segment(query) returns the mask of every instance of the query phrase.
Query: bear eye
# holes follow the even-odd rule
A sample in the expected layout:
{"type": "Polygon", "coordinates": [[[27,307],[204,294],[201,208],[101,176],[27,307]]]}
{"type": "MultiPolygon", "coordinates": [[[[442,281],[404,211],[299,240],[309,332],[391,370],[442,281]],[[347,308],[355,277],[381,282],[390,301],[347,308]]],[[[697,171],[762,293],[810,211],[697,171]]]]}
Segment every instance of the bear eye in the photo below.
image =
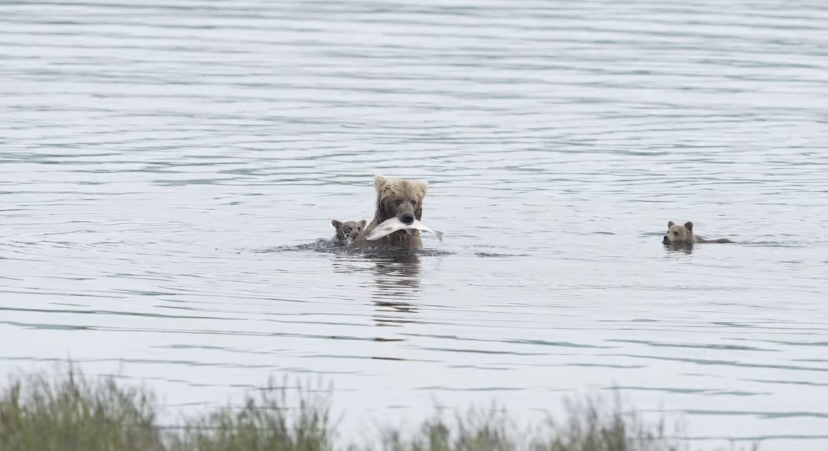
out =
{"type": "Polygon", "coordinates": [[[677,236],[678,234],[677,230],[676,232],[675,230],[673,233],[674,236],[677,236]]]}
{"type": "Polygon", "coordinates": [[[396,200],[396,206],[400,206],[401,205],[403,201],[401,199],[397,199],[399,200],[396,200]]]}
{"type": "Polygon", "coordinates": [[[417,203],[417,201],[412,201],[412,206],[415,207],[416,207],[417,203]]]}

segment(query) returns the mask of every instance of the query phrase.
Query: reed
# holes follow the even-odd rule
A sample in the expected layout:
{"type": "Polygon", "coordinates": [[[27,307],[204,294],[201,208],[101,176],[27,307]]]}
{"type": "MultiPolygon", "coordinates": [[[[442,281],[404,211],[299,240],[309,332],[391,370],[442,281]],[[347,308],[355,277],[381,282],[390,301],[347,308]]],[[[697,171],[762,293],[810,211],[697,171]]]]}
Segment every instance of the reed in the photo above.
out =
{"type": "Polygon", "coordinates": [[[338,439],[330,414],[331,389],[288,389],[286,383],[276,384],[271,378],[265,386],[246,395],[240,406],[230,404],[181,419],[175,427],[161,425],[158,420],[160,408],[152,391],[144,387],[125,386],[112,376],[89,378],[71,363],[66,371],[30,373],[10,377],[0,389],[0,450],[7,451],[675,451],[692,449],[691,445],[675,438],[662,421],[653,424],[644,421],[634,412],[625,412],[618,397],[609,400],[597,394],[567,402],[566,416],[560,421],[553,418],[540,424],[521,426],[501,408],[473,409],[449,419],[437,414],[425,420],[412,432],[405,433],[399,428],[383,426],[375,438],[364,438],[365,444],[345,443],[338,439]]]}

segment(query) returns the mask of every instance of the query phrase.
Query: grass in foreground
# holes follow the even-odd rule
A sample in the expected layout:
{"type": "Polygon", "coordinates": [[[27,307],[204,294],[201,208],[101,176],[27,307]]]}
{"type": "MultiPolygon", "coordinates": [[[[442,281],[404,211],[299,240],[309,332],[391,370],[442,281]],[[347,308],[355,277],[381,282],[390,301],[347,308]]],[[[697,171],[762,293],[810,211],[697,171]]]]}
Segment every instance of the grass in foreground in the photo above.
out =
{"type": "Polygon", "coordinates": [[[113,377],[89,379],[71,365],[68,371],[52,378],[40,373],[23,375],[13,378],[0,389],[0,450],[5,451],[676,451],[690,448],[668,436],[663,421],[655,425],[644,422],[635,414],[624,414],[617,398],[610,404],[597,395],[570,404],[565,422],[552,421],[522,431],[502,410],[473,410],[450,421],[437,416],[423,422],[417,431],[406,435],[396,428],[385,428],[377,442],[364,445],[335,443],[335,430],[330,419],[329,390],[322,393],[297,388],[295,405],[290,407],[289,390],[269,382],[266,387],[248,395],[240,408],[228,405],[194,417],[183,418],[179,427],[165,428],[157,421],[159,408],[151,391],[143,388],[132,388],[119,385],[113,377]]]}
{"type": "Polygon", "coordinates": [[[0,393],[0,451],[30,451],[101,450],[140,451],[163,450],[162,435],[156,421],[157,406],[151,393],[147,390],[119,386],[112,377],[97,381],[88,379],[71,367],[67,374],[50,378],[44,373],[30,374],[13,379],[5,385],[0,393]]]}

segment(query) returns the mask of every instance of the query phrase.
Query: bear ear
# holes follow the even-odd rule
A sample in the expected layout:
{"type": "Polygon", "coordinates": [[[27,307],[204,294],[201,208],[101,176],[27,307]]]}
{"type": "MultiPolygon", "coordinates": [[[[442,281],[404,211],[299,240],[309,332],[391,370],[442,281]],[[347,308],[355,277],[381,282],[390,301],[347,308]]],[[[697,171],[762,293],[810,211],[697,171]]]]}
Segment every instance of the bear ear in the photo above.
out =
{"type": "Polygon", "coordinates": [[[375,175],[374,178],[374,185],[377,192],[382,191],[383,188],[388,184],[390,180],[386,177],[381,175],[375,175]]]}
{"type": "Polygon", "coordinates": [[[331,222],[332,226],[338,229],[342,227],[343,225],[343,223],[341,221],[337,220],[332,220],[331,222]]]}
{"type": "Polygon", "coordinates": [[[359,221],[359,223],[362,228],[366,227],[367,223],[367,220],[363,219],[359,221]]]}
{"type": "Polygon", "coordinates": [[[687,221],[684,226],[690,231],[692,231],[693,227],[693,223],[691,221],[687,221]]]}
{"type": "Polygon", "coordinates": [[[422,191],[423,196],[425,196],[427,192],[429,187],[429,183],[427,181],[423,180],[416,180],[412,182],[416,187],[422,191]]]}
{"type": "Polygon", "coordinates": [[[668,224],[668,228],[673,226],[675,223],[673,221],[669,221],[668,224]]]}

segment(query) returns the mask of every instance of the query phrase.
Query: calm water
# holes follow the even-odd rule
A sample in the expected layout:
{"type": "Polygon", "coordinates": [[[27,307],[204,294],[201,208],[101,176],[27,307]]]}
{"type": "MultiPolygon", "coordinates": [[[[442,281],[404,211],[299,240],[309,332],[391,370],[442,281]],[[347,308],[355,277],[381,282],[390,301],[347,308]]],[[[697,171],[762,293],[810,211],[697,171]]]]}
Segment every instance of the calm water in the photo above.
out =
{"type": "Polygon", "coordinates": [[[539,417],[541,408],[558,413],[562,397],[617,385],[634,406],[650,413],[682,413],[698,446],[721,445],[724,438],[764,439],[763,450],[822,450],[828,448],[828,149],[828,10],[821,1],[687,2],[398,1],[6,1],[0,10],[0,371],[39,368],[71,356],[92,373],[119,373],[154,385],[172,408],[222,402],[275,375],[320,374],[337,389],[333,405],[347,411],[346,429],[369,419],[414,420],[429,415],[435,403],[456,408],[498,400],[523,418],[539,417]],[[443,245],[426,235],[424,254],[407,259],[373,258],[294,249],[333,234],[330,219],[372,218],[374,174],[429,180],[423,222],[446,233],[443,245]],[[699,245],[692,253],[670,252],[659,243],[668,221],[694,221],[699,234],[741,240],[741,245],[699,245]]]}

